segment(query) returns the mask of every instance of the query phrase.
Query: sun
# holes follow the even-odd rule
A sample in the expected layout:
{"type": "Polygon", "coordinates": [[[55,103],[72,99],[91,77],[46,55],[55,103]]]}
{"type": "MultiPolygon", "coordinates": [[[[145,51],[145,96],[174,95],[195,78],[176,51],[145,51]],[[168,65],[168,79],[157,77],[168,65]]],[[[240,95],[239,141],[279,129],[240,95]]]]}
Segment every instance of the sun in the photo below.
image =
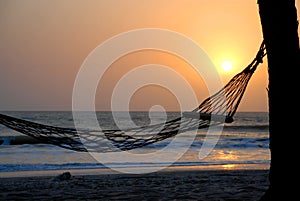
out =
{"type": "Polygon", "coordinates": [[[227,72],[231,71],[233,66],[232,63],[233,62],[228,61],[224,61],[222,64],[222,69],[227,72]]]}

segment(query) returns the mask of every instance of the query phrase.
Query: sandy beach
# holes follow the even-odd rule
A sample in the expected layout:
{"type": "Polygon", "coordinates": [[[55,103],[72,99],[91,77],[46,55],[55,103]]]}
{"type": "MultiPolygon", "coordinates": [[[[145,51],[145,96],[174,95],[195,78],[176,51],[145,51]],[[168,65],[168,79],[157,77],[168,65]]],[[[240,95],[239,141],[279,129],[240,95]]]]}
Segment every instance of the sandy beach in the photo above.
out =
{"type": "Polygon", "coordinates": [[[253,201],[258,200],[263,194],[268,186],[268,170],[169,170],[146,174],[75,174],[71,173],[70,177],[61,178],[65,170],[54,176],[39,176],[11,177],[1,178],[0,183],[0,200],[191,200],[220,201],[220,200],[253,201]]]}

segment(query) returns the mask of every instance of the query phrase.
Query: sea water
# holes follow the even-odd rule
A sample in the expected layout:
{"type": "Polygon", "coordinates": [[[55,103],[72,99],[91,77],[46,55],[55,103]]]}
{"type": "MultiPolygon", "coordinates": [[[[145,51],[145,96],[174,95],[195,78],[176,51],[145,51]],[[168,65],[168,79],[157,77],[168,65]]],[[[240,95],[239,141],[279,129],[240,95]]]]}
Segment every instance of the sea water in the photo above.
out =
{"type": "MultiPolygon", "coordinates": [[[[196,133],[194,140],[185,152],[177,160],[167,164],[163,161],[168,161],[167,155],[160,155],[159,160],[151,161],[138,160],[130,161],[114,159],[108,164],[95,159],[93,156],[85,152],[78,152],[62,148],[54,145],[38,143],[26,143],[12,146],[9,142],[17,136],[26,136],[0,124],[0,176],[9,173],[15,173],[27,171],[74,170],[84,169],[97,170],[108,168],[129,168],[161,167],[191,168],[212,169],[268,169],[270,163],[268,113],[260,112],[237,112],[234,117],[234,122],[229,124],[225,124],[215,146],[204,158],[199,158],[199,152],[207,135],[208,129],[199,129],[196,133]]],[[[175,112],[169,112],[165,115],[158,114],[149,116],[148,112],[130,112],[130,119],[121,119],[117,124],[114,120],[111,112],[97,112],[98,121],[102,129],[113,129],[118,127],[118,124],[127,125],[133,122],[137,126],[142,126],[149,125],[153,117],[155,122],[162,122],[168,119],[176,118],[181,113],[175,112]]],[[[31,121],[48,125],[64,127],[74,127],[72,112],[38,112],[1,112],[4,114],[31,121]]],[[[167,146],[174,139],[170,138],[132,151],[136,154],[155,153],[167,146]]],[[[168,150],[172,153],[182,149],[181,144],[186,146],[185,140],[190,139],[190,135],[194,135],[194,133],[187,131],[181,135],[176,146],[168,150]]]]}

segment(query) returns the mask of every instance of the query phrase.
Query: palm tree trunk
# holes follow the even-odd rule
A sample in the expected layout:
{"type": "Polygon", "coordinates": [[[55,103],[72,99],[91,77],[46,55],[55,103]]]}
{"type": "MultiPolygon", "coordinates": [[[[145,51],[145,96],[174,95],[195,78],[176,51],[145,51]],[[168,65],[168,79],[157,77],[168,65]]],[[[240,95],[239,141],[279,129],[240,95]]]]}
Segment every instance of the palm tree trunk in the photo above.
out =
{"type": "MultiPolygon", "coordinates": [[[[297,115],[300,101],[297,100],[297,96],[300,76],[296,73],[300,65],[300,56],[298,30],[297,12],[295,4],[295,0],[258,0],[260,17],[264,39],[266,46],[268,60],[269,88],[268,92],[269,98],[269,120],[271,163],[269,175],[270,187],[261,200],[276,200],[282,197],[292,196],[292,185],[298,185],[297,179],[295,184],[291,183],[299,171],[295,163],[298,157],[297,152],[298,143],[295,136],[299,134],[298,127],[299,121],[297,115]]],[[[294,198],[285,200],[293,200],[294,198]]]]}

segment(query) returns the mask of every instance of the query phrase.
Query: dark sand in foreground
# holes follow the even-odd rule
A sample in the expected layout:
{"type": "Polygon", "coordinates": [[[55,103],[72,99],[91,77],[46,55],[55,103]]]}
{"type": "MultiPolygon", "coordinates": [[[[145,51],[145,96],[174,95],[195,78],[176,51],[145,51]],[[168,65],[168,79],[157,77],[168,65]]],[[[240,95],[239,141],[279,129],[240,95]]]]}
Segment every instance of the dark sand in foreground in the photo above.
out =
{"type": "Polygon", "coordinates": [[[268,187],[268,170],[233,170],[215,171],[195,170],[181,171],[169,171],[138,175],[124,174],[85,175],[72,175],[70,179],[62,180],[55,176],[22,177],[4,178],[0,178],[0,200],[192,200],[219,201],[223,200],[254,201],[259,200],[268,187]]]}

